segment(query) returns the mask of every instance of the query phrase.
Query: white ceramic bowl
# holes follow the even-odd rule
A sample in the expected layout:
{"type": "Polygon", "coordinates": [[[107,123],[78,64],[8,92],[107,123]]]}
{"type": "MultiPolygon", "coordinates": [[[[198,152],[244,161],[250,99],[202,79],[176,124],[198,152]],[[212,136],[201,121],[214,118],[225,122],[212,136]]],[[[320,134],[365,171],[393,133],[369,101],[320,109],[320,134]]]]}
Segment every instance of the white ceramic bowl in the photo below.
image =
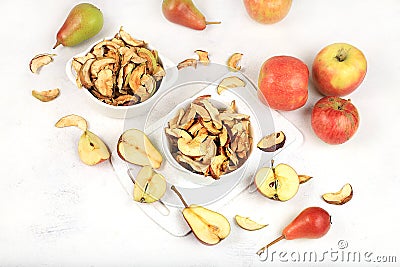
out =
{"type": "MultiPolygon", "coordinates": [[[[184,167],[174,158],[171,152],[171,145],[168,139],[167,135],[164,130],[168,126],[168,122],[177,114],[178,110],[182,108],[187,111],[187,109],[196,97],[188,99],[187,100],[176,106],[165,118],[162,137],[162,144],[164,153],[168,162],[173,166],[186,174],[184,178],[198,185],[209,185],[217,181],[221,181],[221,183],[223,179],[230,179],[230,177],[234,175],[246,165],[248,159],[250,158],[251,154],[254,150],[254,141],[250,149],[250,153],[247,160],[240,166],[235,170],[225,174],[221,175],[220,179],[218,180],[213,179],[211,176],[206,176],[199,174],[195,173],[184,167]]],[[[218,109],[222,109],[226,108],[229,103],[224,103],[211,97],[210,102],[218,109]]],[[[250,133],[253,137],[253,126],[250,120],[250,133]]],[[[238,112],[241,113],[240,107],[238,107],[238,112]]]]}
{"type": "MultiPolygon", "coordinates": [[[[143,102],[134,105],[128,106],[113,106],[105,103],[99,100],[90,93],[88,89],[82,88],[82,94],[87,100],[91,107],[93,108],[103,115],[114,118],[118,118],[122,119],[142,116],[148,113],[154,102],[167,87],[168,89],[168,84],[172,84],[178,75],[176,65],[170,60],[164,56],[155,48],[148,45],[147,47],[158,51],[158,56],[161,64],[166,72],[166,74],[161,81],[157,90],[149,99],[143,102]]],[[[76,55],[69,60],[66,65],[66,73],[70,81],[76,86],[76,74],[72,67],[73,58],[83,56],[87,54],[95,45],[105,39],[101,39],[89,46],[89,48],[83,52],[76,55]]],[[[108,40],[113,38],[104,38],[108,40]]]]}

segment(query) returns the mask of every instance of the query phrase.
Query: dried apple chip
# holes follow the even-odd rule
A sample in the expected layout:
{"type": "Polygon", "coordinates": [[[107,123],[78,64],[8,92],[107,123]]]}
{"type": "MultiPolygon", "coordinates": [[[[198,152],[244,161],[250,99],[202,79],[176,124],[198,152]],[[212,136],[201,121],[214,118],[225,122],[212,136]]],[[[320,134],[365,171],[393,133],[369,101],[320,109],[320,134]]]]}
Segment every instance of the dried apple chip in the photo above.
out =
{"type": "Polygon", "coordinates": [[[247,84],[245,82],[236,76],[229,76],[231,77],[224,78],[219,84],[217,88],[217,93],[220,94],[225,90],[229,88],[243,87],[247,84]]]}
{"type": "Polygon", "coordinates": [[[138,46],[144,46],[145,44],[146,43],[142,40],[138,40],[132,37],[130,34],[123,30],[123,28],[121,25],[120,29],[119,34],[122,40],[127,44],[135,47],[138,46]]]}
{"type": "Polygon", "coordinates": [[[56,89],[52,89],[43,91],[40,91],[32,90],[32,96],[33,96],[39,100],[43,102],[48,102],[53,100],[58,97],[59,93],[60,95],[60,91],[57,87],[56,89]]]}
{"type": "Polygon", "coordinates": [[[208,65],[210,62],[209,57],[209,53],[205,51],[201,50],[196,50],[195,53],[199,56],[199,60],[198,61],[205,65],[208,65]]]}
{"type": "Polygon", "coordinates": [[[195,59],[189,58],[191,59],[187,59],[181,62],[177,65],[178,70],[188,67],[192,67],[196,68],[197,66],[197,60],[195,59]]]}
{"type": "Polygon", "coordinates": [[[348,183],[346,183],[338,192],[332,193],[326,193],[322,195],[322,199],[323,198],[325,202],[330,203],[328,204],[342,205],[346,203],[352,199],[353,195],[353,191],[352,186],[348,183]]]}
{"type": "Polygon", "coordinates": [[[29,66],[32,73],[37,73],[43,66],[48,64],[52,62],[53,61],[53,57],[57,55],[55,54],[38,54],[40,55],[36,55],[30,62],[29,66]]]}
{"type": "Polygon", "coordinates": [[[283,147],[285,143],[286,139],[286,137],[283,131],[278,131],[280,132],[273,133],[263,137],[257,144],[257,148],[265,152],[274,152],[283,147]]]}
{"type": "Polygon", "coordinates": [[[243,55],[242,53],[234,53],[233,56],[232,54],[228,60],[227,65],[230,69],[231,70],[235,71],[239,71],[241,68],[241,66],[238,66],[238,63],[241,59],[243,55]]]}
{"type": "Polygon", "coordinates": [[[55,125],[57,128],[61,128],[73,126],[77,127],[83,131],[87,131],[88,127],[88,124],[86,120],[82,117],[78,115],[72,114],[60,118],[55,125]]]}

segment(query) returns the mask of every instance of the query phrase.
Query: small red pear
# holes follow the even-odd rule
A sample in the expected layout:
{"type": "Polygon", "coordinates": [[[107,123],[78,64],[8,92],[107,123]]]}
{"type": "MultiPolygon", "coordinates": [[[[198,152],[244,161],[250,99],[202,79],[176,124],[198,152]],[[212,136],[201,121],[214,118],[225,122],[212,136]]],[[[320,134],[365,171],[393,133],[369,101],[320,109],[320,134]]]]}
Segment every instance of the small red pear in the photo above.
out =
{"type": "Polygon", "coordinates": [[[163,0],[162,7],[162,11],[165,17],[170,21],[177,24],[197,30],[204,30],[208,24],[218,24],[221,22],[207,22],[203,14],[199,11],[195,5],[192,0],[163,0]]]}
{"type": "Polygon", "coordinates": [[[282,230],[282,235],[258,251],[257,254],[260,255],[269,247],[283,239],[291,240],[296,239],[304,238],[315,239],[319,238],[323,236],[329,231],[331,223],[331,217],[327,211],[319,207],[309,207],[304,210],[288,225],[282,230]]]}

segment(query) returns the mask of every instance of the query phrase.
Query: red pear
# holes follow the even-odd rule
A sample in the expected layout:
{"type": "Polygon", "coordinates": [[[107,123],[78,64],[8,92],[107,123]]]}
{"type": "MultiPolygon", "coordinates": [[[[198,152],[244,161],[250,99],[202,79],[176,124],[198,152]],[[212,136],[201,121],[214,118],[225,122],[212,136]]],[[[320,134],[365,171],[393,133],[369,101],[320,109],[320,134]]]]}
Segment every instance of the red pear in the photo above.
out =
{"type": "Polygon", "coordinates": [[[191,0],[163,0],[162,7],[162,11],[165,17],[170,21],[177,24],[197,30],[204,30],[208,24],[218,24],[221,22],[207,22],[204,16],[197,8],[191,0]]]}
{"type": "Polygon", "coordinates": [[[304,238],[315,239],[319,238],[323,236],[329,231],[331,223],[331,217],[328,212],[323,209],[319,207],[309,207],[304,210],[288,225],[282,230],[282,235],[258,251],[257,254],[260,255],[268,248],[279,241],[283,239],[291,240],[295,239],[304,238]]]}

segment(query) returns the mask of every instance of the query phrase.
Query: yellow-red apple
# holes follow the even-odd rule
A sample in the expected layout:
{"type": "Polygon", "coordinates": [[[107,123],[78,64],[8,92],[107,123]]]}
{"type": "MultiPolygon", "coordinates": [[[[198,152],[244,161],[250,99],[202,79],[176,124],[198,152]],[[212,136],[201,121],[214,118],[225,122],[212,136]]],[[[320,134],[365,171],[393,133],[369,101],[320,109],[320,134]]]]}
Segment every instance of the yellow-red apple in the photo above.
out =
{"type": "Polygon", "coordinates": [[[260,70],[258,82],[259,89],[261,94],[259,94],[261,100],[272,108],[278,110],[284,110],[288,111],[297,109],[303,106],[306,102],[308,98],[308,85],[309,71],[307,65],[297,58],[289,56],[275,56],[265,61],[260,70]]]}
{"type": "Polygon", "coordinates": [[[318,101],[313,108],[311,120],[312,127],[315,133],[320,139],[329,144],[341,144],[349,140],[354,135],[358,128],[359,124],[359,115],[357,109],[349,100],[345,100],[338,97],[331,97],[327,96],[318,101]]]}
{"type": "Polygon", "coordinates": [[[268,24],[272,24],[281,21],[288,13],[291,7],[292,0],[243,0],[244,4],[247,11],[251,18],[260,23],[268,24]]]}
{"type": "Polygon", "coordinates": [[[344,96],[349,94],[355,90],[361,83],[366,75],[367,67],[367,62],[363,53],[358,49],[350,44],[342,43],[334,43],[323,48],[315,57],[312,68],[312,75],[315,86],[323,95],[330,96],[344,96]]]}

